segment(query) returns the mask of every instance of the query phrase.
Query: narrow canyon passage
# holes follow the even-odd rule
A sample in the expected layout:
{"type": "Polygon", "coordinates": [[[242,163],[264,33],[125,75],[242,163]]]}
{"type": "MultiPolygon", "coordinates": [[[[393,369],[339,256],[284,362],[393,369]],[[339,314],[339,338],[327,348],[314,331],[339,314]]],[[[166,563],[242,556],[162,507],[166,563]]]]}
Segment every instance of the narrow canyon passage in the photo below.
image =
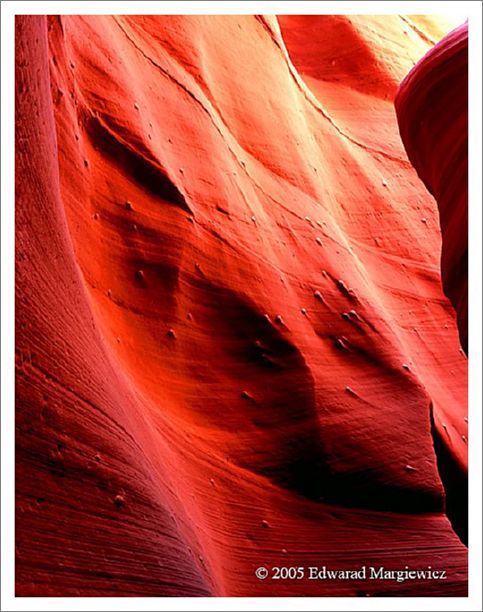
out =
{"type": "Polygon", "coordinates": [[[82,16],[16,17],[16,302],[17,594],[68,596],[298,596],[465,595],[467,588],[467,551],[448,520],[432,430],[465,479],[467,450],[467,358],[461,348],[455,312],[441,285],[439,208],[408,159],[400,135],[393,101],[400,83],[425,53],[451,30],[451,25],[424,17],[248,16],[82,16]],[[447,570],[446,581],[264,581],[254,575],[257,567],[314,565],[358,569],[364,564],[394,569],[435,567],[447,570]]]}

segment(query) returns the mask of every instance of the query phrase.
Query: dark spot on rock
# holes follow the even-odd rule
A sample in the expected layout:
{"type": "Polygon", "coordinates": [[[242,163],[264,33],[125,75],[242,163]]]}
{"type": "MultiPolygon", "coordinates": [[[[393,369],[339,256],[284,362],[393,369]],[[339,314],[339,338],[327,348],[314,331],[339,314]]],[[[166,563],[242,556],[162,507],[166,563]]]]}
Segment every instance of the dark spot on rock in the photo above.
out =
{"type": "Polygon", "coordinates": [[[341,350],[348,351],[349,349],[349,345],[348,347],[347,339],[344,337],[340,337],[342,338],[336,338],[335,343],[337,348],[341,350]]]}
{"type": "Polygon", "coordinates": [[[136,280],[139,284],[144,284],[145,282],[145,275],[143,270],[136,270],[134,274],[134,276],[136,280]]]}
{"type": "Polygon", "coordinates": [[[117,508],[121,508],[125,506],[126,501],[124,495],[120,494],[117,494],[114,498],[114,503],[117,508]]]}

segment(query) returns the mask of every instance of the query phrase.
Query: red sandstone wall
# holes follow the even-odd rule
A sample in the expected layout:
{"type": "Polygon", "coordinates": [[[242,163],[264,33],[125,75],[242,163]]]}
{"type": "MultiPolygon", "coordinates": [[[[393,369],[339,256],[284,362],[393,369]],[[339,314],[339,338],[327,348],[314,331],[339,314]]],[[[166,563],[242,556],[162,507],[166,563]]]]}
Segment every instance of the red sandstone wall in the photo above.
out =
{"type": "Polygon", "coordinates": [[[395,102],[402,139],[408,152],[409,157],[423,181],[438,203],[443,241],[441,264],[443,286],[457,313],[461,344],[467,353],[468,347],[468,122],[468,25],[466,23],[450,33],[437,45],[431,49],[402,82],[395,102]]]}
{"type": "Polygon", "coordinates": [[[18,17],[16,106],[17,595],[463,595],[466,590],[466,552],[444,512],[444,491],[434,450],[434,434],[464,472],[466,461],[466,357],[460,353],[454,313],[441,288],[439,261],[441,242],[437,207],[412,168],[400,143],[392,99],[398,82],[431,45],[438,25],[423,35],[405,22],[324,17],[308,38],[311,45],[301,51],[304,19],[264,17],[74,17],[18,17]],[[382,564],[393,568],[439,566],[449,571],[445,583],[258,581],[253,571],[261,565],[325,565],[347,568],[382,564]],[[312,68],[319,56],[334,70],[330,79],[312,68]],[[342,39],[350,42],[343,62],[337,63],[342,39]],[[362,60],[371,79],[363,79],[362,60]]]}

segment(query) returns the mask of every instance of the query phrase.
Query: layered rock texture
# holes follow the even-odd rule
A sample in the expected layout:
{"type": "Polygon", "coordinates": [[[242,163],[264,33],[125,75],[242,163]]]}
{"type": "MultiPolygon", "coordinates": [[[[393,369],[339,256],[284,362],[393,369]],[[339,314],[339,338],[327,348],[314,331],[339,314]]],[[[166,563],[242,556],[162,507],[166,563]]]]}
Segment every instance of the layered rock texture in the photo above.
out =
{"type": "Polygon", "coordinates": [[[468,124],[468,26],[466,22],[446,36],[442,41],[429,51],[402,82],[395,101],[401,133],[408,155],[428,189],[435,197],[438,203],[443,240],[441,264],[444,290],[454,306],[458,316],[458,324],[461,342],[466,353],[468,348],[468,124]]]}
{"type": "MultiPolygon", "coordinates": [[[[466,358],[460,347],[454,310],[442,291],[440,267],[441,238],[438,207],[408,160],[398,132],[393,99],[403,77],[449,28],[423,17],[126,16],[17,17],[16,30],[16,385],[17,595],[111,596],[465,595],[467,551],[446,514],[447,473],[459,475],[449,490],[462,493],[467,451],[466,358]],[[332,568],[441,568],[448,573],[445,581],[258,580],[254,572],[260,566],[325,566],[332,568]]],[[[442,175],[432,192],[439,198],[448,184],[442,175]]]]}

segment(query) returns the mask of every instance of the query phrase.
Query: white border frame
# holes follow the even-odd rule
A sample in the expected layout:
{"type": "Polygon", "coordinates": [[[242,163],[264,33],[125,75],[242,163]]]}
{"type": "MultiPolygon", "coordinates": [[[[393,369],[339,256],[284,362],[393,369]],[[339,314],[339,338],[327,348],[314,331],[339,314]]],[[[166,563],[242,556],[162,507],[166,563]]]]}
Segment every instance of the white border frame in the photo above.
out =
{"type": "Polygon", "coordinates": [[[2,530],[1,549],[2,569],[1,574],[2,610],[86,610],[94,607],[98,610],[199,610],[292,610],[296,609],[313,610],[402,610],[414,609],[442,611],[481,610],[482,598],[481,576],[482,542],[482,495],[481,408],[483,404],[481,383],[482,361],[482,182],[481,178],[482,156],[482,6],[480,1],[331,1],[279,1],[182,2],[150,1],[22,1],[4,0],[1,4],[1,83],[2,87],[1,112],[1,199],[1,287],[2,291],[1,330],[1,457],[2,495],[1,502],[2,530]],[[15,359],[14,314],[14,208],[14,149],[14,83],[14,17],[18,14],[275,14],[432,14],[468,17],[470,62],[469,97],[470,128],[469,133],[469,196],[470,212],[469,235],[469,327],[471,331],[469,369],[469,417],[471,428],[469,455],[471,483],[469,494],[470,524],[469,567],[470,589],[468,598],[373,598],[369,599],[324,597],[310,598],[277,597],[271,598],[58,598],[14,598],[14,465],[15,461],[14,434],[15,359]]]}

